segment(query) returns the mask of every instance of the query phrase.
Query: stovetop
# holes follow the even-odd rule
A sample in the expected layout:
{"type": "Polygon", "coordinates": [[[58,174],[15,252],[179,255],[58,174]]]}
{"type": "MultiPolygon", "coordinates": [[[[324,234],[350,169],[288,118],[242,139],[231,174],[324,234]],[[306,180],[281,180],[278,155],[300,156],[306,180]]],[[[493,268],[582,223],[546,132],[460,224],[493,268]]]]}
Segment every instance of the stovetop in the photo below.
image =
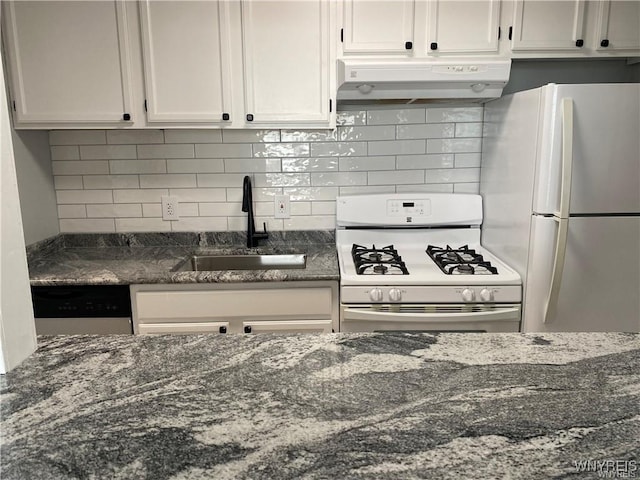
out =
{"type": "Polygon", "coordinates": [[[342,285],[426,285],[459,286],[470,285],[521,285],[520,277],[516,272],[485,249],[479,243],[479,229],[440,229],[436,230],[422,229],[411,230],[377,229],[363,230],[339,230],[336,235],[342,285]]]}

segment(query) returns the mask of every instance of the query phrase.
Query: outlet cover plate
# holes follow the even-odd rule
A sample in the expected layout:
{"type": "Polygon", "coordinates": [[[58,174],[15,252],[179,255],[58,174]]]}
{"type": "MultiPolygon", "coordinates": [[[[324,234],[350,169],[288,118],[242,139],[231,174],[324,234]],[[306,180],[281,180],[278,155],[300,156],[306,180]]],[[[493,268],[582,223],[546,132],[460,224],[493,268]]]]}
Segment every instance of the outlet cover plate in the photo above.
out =
{"type": "Polygon", "coordinates": [[[276,195],[274,198],[274,204],[275,212],[274,217],[276,218],[285,219],[290,218],[290,199],[289,195],[276,195]]]}
{"type": "Polygon", "coordinates": [[[177,197],[171,196],[161,196],[162,204],[162,216],[163,220],[179,220],[179,202],[177,197]]]}

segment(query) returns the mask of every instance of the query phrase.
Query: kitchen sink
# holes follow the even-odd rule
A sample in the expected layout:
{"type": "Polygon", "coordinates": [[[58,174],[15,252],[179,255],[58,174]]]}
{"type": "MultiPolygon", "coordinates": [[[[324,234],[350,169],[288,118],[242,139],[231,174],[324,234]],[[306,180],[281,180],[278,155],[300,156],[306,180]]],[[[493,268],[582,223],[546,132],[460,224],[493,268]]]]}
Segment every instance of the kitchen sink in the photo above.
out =
{"type": "Polygon", "coordinates": [[[184,262],[176,267],[175,271],[209,271],[232,270],[257,270],[280,269],[302,269],[306,268],[306,254],[254,254],[252,255],[216,255],[192,256],[184,262]]]}

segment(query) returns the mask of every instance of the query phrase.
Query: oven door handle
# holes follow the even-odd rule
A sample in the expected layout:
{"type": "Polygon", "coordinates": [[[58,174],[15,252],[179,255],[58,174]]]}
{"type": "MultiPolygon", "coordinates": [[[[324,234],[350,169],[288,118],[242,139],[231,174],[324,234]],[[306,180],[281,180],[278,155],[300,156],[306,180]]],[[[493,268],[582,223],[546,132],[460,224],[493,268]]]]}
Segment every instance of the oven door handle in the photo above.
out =
{"type": "Polygon", "coordinates": [[[517,317],[519,320],[520,307],[507,307],[489,311],[452,313],[453,312],[444,313],[421,313],[383,312],[353,308],[343,308],[345,321],[355,320],[378,321],[386,321],[392,318],[410,321],[436,321],[449,322],[463,320],[469,320],[512,321],[517,317]]]}

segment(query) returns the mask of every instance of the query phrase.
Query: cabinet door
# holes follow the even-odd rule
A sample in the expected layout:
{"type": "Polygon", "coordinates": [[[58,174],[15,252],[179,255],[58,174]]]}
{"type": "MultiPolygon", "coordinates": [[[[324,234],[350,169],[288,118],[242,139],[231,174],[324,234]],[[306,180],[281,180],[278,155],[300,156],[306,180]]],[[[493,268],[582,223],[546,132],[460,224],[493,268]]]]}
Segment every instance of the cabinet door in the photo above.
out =
{"type": "Polygon", "coordinates": [[[330,69],[329,28],[329,2],[322,0],[288,1],[246,1],[242,1],[242,20],[246,118],[247,126],[254,124],[273,124],[300,123],[317,125],[330,122],[329,76],[330,69]]]}
{"type": "Polygon", "coordinates": [[[516,51],[533,51],[578,50],[584,42],[584,17],[585,5],[583,0],[559,1],[533,0],[518,0],[515,7],[511,38],[511,50],[516,51]]]}
{"type": "Polygon", "coordinates": [[[129,124],[132,101],[130,88],[129,45],[124,4],[119,1],[18,1],[4,3],[5,39],[10,69],[16,123],[56,123],[129,124]]]}
{"type": "Polygon", "coordinates": [[[134,333],[139,335],[150,334],[191,334],[214,333],[227,333],[229,330],[229,322],[175,322],[173,323],[156,323],[138,324],[134,333]]]}
{"type": "Polygon", "coordinates": [[[465,1],[437,0],[429,1],[427,40],[427,51],[432,54],[437,53],[498,53],[498,33],[500,9],[500,0],[469,0],[465,1]]]}
{"type": "Polygon", "coordinates": [[[597,31],[595,40],[597,41],[596,49],[603,52],[614,50],[640,50],[640,2],[637,0],[617,1],[599,1],[598,10],[597,31]]]}
{"type": "Polygon", "coordinates": [[[370,53],[387,54],[400,53],[405,54],[411,52],[413,46],[406,43],[414,41],[414,0],[344,0],[342,39],[344,53],[370,53]]]}
{"type": "Polygon", "coordinates": [[[156,1],[146,0],[140,3],[141,24],[148,122],[165,122],[214,123],[230,121],[231,104],[229,92],[230,83],[229,46],[227,1],[156,1]]]}

